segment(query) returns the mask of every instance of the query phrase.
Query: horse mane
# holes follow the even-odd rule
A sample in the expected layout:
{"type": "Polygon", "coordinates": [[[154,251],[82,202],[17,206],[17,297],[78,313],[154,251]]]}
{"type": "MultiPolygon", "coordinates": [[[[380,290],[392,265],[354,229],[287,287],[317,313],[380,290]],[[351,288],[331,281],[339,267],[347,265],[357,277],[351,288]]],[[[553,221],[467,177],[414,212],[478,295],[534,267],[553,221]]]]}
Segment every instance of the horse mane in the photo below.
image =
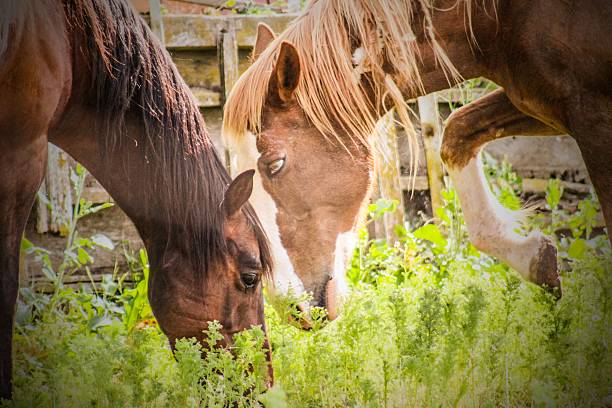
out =
{"type": "MultiPolygon", "coordinates": [[[[158,218],[161,212],[166,224],[169,241],[171,237],[189,240],[188,250],[199,271],[205,273],[211,261],[228,254],[223,232],[225,217],[220,207],[227,186],[231,180],[209,137],[202,117],[192,94],[180,76],[168,53],[151,32],[146,23],[135,12],[127,0],[64,0],[68,24],[86,43],[80,47],[74,46],[76,52],[83,52],[90,63],[91,79],[86,97],[94,103],[98,113],[98,137],[108,155],[134,141],[128,134],[127,121],[137,120],[142,126],[146,142],[143,149],[147,162],[151,163],[149,178],[156,181],[148,188],[146,217],[151,220],[158,218]],[[160,197],[165,198],[169,205],[160,205],[160,197]]],[[[252,207],[245,205],[243,210],[258,239],[264,271],[271,272],[271,257],[266,236],[252,207]]]]}
{"type": "MultiPolygon", "coordinates": [[[[412,28],[417,16],[422,18],[423,30],[438,62],[450,81],[461,78],[437,40],[431,17],[435,0],[314,0],[299,17],[264,50],[237,82],[227,100],[223,122],[224,134],[239,141],[248,131],[256,134],[261,131],[263,108],[266,103],[269,83],[282,42],[287,41],[295,46],[299,53],[301,75],[295,94],[297,102],[313,125],[328,139],[336,140],[343,146],[345,142],[338,134],[338,127],[347,134],[350,141],[370,146],[370,136],[375,130],[378,110],[390,100],[394,105],[399,118],[409,137],[413,175],[417,171],[418,145],[407,106],[400,89],[416,92],[424,91],[418,67],[419,53],[412,28]]],[[[464,4],[469,14],[473,0],[456,0],[464,4]]]]}

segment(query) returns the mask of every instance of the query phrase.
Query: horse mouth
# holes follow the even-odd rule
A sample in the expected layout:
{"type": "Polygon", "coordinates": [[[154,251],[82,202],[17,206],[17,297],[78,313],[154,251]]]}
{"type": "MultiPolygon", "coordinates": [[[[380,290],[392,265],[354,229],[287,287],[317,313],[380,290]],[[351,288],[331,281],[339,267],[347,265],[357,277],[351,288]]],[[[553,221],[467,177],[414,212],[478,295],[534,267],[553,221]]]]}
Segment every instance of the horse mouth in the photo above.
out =
{"type": "Polygon", "coordinates": [[[303,330],[311,330],[313,327],[313,323],[309,313],[310,305],[306,302],[301,302],[293,305],[291,311],[288,316],[288,323],[294,326],[303,330]]]}

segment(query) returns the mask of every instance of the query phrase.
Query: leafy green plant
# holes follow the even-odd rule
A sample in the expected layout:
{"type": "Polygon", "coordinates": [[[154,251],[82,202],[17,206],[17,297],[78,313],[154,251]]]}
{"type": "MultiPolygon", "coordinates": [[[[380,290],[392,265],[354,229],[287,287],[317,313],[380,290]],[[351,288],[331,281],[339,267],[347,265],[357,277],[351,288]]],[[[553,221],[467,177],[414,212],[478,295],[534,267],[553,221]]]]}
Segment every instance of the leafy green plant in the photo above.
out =
{"type": "MultiPolygon", "coordinates": [[[[595,231],[593,217],[598,207],[592,195],[582,201],[573,215],[560,208],[561,184],[552,180],[547,191],[545,212],[531,214],[525,221],[524,234],[536,227],[558,239],[564,294],[560,301],[538,287],[522,280],[514,271],[471,247],[454,190],[443,191],[444,205],[437,212],[438,224],[428,223],[413,231],[408,226],[396,226],[397,243],[369,239],[366,228],[360,231],[359,247],[347,273],[353,290],[338,319],[305,332],[288,323],[291,306],[306,299],[289,299],[277,309],[267,304],[265,310],[275,373],[275,386],[266,391],[264,335],[259,327],[238,335],[233,348],[208,350],[202,360],[203,346],[190,339],[178,341],[174,356],[158,327],[138,324],[150,315],[146,305],[146,279],[149,264],[144,252],[127,256],[129,266],[138,277],[133,288],[117,274],[108,276],[97,289],[61,287],[54,295],[23,288],[17,312],[16,344],[15,401],[0,404],[13,407],[48,406],[191,406],[340,407],[469,406],[606,406],[611,390],[610,383],[612,324],[612,253],[606,236],[595,231]],[[571,232],[562,236],[555,234],[562,223],[571,232]]],[[[507,165],[489,160],[491,189],[511,207],[520,195],[520,183],[507,165]]],[[[397,204],[381,201],[368,208],[374,218],[397,209],[397,204]]],[[[219,323],[212,323],[206,333],[208,347],[219,339],[219,323]]]]}
{"type": "Polygon", "coordinates": [[[106,235],[98,233],[88,237],[80,236],[77,229],[78,222],[83,218],[114,205],[110,202],[99,204],[95,204],[82,198],[83,191],[87,174],[85,168],[78,164],[71,171],[70,177],[76,201],[72,214],[67,223],[62,229],[66,231],[66,242],[61,261],[58,265],[53,265],[48,250],[36,246],[24,236],[21,247],[26,254],[32,255],[42,266],[41,270],[43,274],[53,285],[56,290],[60,290],[63,285],[64,277],[74,273],[78,270],[85,270],[91,280],[90,265],[95,261],[89,251],[95,248],[102,248],[108,250],[114,250],[114,243],[106,235]]]}
{"type": "Polygon", "coordinates": [[[519,193],[522,182],[522,178],[512,171],[511,167],[507,160],[499,161],[489,154],[483,151],[483,160],[485,172],[491,189],[502,205],[511,210],[520,210],[522,205],[519,193]]]}
{"type": "MultiPolygon", "coordinates": [[[[148,301],[148,290],[149,264],[147,254],[144,249],[140,249],[138,258],[139,264],[137,270],[141,271],[143,275],[132,274],[135,279],[135,283],[133,288],[128,288],[122,291],[121,298],[124,305],[125,311],[122,317],[123,322],[128,332],[132,332],[138,323],[148,320],[151,321],[154,319],[152,311],[148,301]]],[[[131,256],[132,261],[131,265],[134,265],[135,262],[131,256]]]]}

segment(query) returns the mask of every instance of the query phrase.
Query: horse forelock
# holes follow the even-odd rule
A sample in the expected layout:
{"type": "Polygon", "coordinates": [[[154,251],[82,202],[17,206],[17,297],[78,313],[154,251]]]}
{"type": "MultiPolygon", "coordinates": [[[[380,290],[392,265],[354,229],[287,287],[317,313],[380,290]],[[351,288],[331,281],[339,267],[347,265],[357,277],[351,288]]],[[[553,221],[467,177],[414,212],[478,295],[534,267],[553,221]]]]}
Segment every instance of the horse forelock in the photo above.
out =
{"type": "MultiPolygon", "coordinates": [[[[421,94],[423,86],[417,63],[419,58],[415,34],[412,29],[417,13],[422,20],[424,32],[437,60],[450,82],[460,80],[460,75],[438,42],[431,18],[435,0],[354,0],[319,0],[311,3],[301,16],[297,19],[267,47],[240,78],[232,90],[225,106],[223,129],[225,135],[238,141],[247,134],[260,132],[270,81],[282,42],[287,41],[297,48],[300,58],[300,78],[295,94],[297,102],[313,125],[328,139],[337,140],[343,146],[347,141],[358,142],[370,147],[370,137],[376,129],[377,112],[388,100],[393,104],[402,125],[409,135],[413,174],[416,170],[418,147],[408,108],[399,89],[421,94]],[[370,77],[366,84],[360,79],[365,73],[370,77]]],[[[471,16],[474,0],[457,0],[456,6],[463,5],[467,15],[471,16]]],[[[471,33],[471,17],[466,22],[466,30],[471,33]]]]}
{"type": "MultiPolygon", "coordinates": [[[[206,272],[212,260],[226,256],[228,252],[223,233],[224,215],[219,209],[225,190],[231,179],[215,150],[193,96],[181,77],[167,52],[155,38],[144,21],[136,14],[127,0],[65,0],[67,18],[73,29],[80,30],[88,43],[78,49],[83,51],[90,62],[91,80],[89,96],[93,99],[99,114],[99,139],[108,155],[113,155],[113,150],[131,143],[125,120],[136,118],[142,125],[146,142],[143,147],[146,157],[157,165],[151,167],[156,184],[152,184],[148,191],[147,218],[162,212],[169,235],[176,233],[191,240],[189,250],[198,270],[206,272]],[[159,208],[160,196],[167,204],[159,208]]],[[[271,270],[271,260],[266,237],[254,212],[247,204],[244,212],[259,242],[264,269],[271,270]]]]}

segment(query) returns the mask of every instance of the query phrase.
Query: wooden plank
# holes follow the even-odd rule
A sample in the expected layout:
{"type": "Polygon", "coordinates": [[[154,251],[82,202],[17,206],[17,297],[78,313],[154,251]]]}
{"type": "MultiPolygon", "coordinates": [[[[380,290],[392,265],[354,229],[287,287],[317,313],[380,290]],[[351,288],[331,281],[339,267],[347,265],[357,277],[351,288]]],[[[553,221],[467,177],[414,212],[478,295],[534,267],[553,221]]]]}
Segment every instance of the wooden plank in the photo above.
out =
{"type": "MultiPolygon", "coordinates": [[[[546,190],[550,179],[530,178],[522,178],[522,191],[526,193],[544,193],[546,190]]],[[[590,192],[592,187],[587,184],[563,181],[561,181],[561,186],[562,184],[564,190],[572,191],[577,193],[586,194],[590,192]]]]}
{"type": "Polygon", "coordinates": [[[228,20],[233,20],[235,25],[238,47],[243,48],[250,48],[254,46],[258,22],[263,22],[267,24],[277,33],[282,32],[297,15],[293,14],[285,14],[281,15],[251,15],[229,16],[179,15],[163,15],[165,46],[172,49],[214,49],[217,45],[217,33],[219,25],[228,20]]]}
{"type": "MultiPolygon", "coordinates": [[[[220,7],[224,6],[227,2],[227,0],[180,0],[183,2],[190,3],[207,6],[212,7],[220,7]]],[[[246,2],[240,0],[236,0],[237,5],[238,4],[242,4],[246,2]]]]}
{"type": "Polygon", "coordinates": [[[112,198],[108,192],[100,185],[96,182],[92,186],[86,187],[82,190],[81,198],[87,201],[94,203],[99,203],[114,202],[112,198]]]}
{"type": "Polygon", "coordinates": [[[149,0],[150,21],[150,25],[151,29],[160,41],[163,46],[165,44],[164,33],[164,22],[162,17],[161,10],[160,0],[149,0]]]}
{"type": "MultiPolygon", "coordinates": [[[[249,65],[249,49],[254,45],[258,22],[264,22],[272,27],[275,32],[282,32],[294,18],[298,14],[286,14],[282,15],[218,16],[186,15],[163,15],[164,38],[166,39],[166,45],[171,51],[174,60],[181,74],[189,85],[209,89],[210,97],[199,99],[201,107],[221,106],[217,102],[222,95],[215,96],[211,94],[217,91],[219,84],[217,65],[215,56],[218,40],[218,34],[219,26],[225,26],[229,20],[234,24],[238,48],[242,50],[239,54],[239,72],[243,72],[249,65]]],[[[464,92],[455,88],[438,93],[440,104],[455,103],[461,103],[465,98],[464,92]]],[[[483,90],[476,89],[470,91],[472,97],[484,94],[483,90]]]]}
{"type": "Polygon", "coordinates": [[[444,175],[440,153],[441,134],[437,100],[436,94],[430,94],[418,98],[419,113],[421,125],[421,132],[424,145],[428,179],[433,213],[435,217],[438,208],[442,206],[442,201],[441,192],[444,187],[444,175]]]}
{"type": "Polygon", "coordinates": [[[301,11],[301,0],[287,0],[287,9],[289,13],[297,13],[301,11]]]}
{"type": "Polygon", "coordinates": [[[196,99],[197,104],[201,108],[213,107],[217,107],[221,105],[221,95],[219,92],[215,92],[208,89],[197,87],[192,87],[190,88],[196,99]]]}
{"type": "MultiPolygon", "coordinates": [[[[63,279],[63,285],[69,287],[78,288],[83,285],[91,287],[92,278],[97,290],[101,290],[101,287],[97,286],[98,284],[102,283],[105,275],[112,275],[113,271],[112,268],[99,268],[91,271],[91,278],[85,274],[78,274],[66,276],[63,279]]],[[[55,289],[55,285],[43,276],[33,276],[27,280],[25,284],[21,287],[28,287],[32,286],[37,292],[48,293],[53,293],[55,289]]],[[[133,283],[133,279],[130,274],[123,280],[123,284],[126,285],[133,283]]],[[[123,270],[127,269],[127,265],[121,265],[123,270]]]]}
{"type": "Polygon", "coordinates": [[[71,220],[73,207],[73,201],[70,177],[70,159],[68,155],[56,146],[49,144],[48,151],[48,157],[47,174],[45,178],[49,211],[48,218],[48,231],[61,234],[62,235],[66,233],[66,227],[71,220]]]}
{"type": "MultiPolygon", "coordinates": [[[[227,0],[180,0],[181,2],[195,4],[203,6],[212,7],[222,9],[237,10],[246,9],[251,7],[255,7],[259,10],[264,10],[270,12],[281,12],[284,10],[280,7],[277,7],[273,5],[261,2],[249,0],[234,0],[233,4],[229,5],[227,0]]],[[[288,0],[293,1],[295,0],[288,0]]]]}
{"type": "MultiPolygon", "coordinates": [[[[217,47],[220,77],[221,93],[221,106],[223,106],[231,90],[238,79],[239,75],[238,58],[238,45],[237,41],[235,20],[229,18],[220,28],[218,32],[218,43],[217,47]]],[[[229,144],[222,140],[222,144],[225,146],[224,151],[226,166],[229,172],[232,177],[236,176],[237,162],[237,156],[227,146],[229,144]]]]}
{"type": "Polygon", "coordinates": [[[411,191],[411,189],[415,191],[425,191],[429,190],[429,182],[427,176],[416,176],[413,183],[412,177],[403,175],[400,179],[400,186],[403,191],[411,191]],[[413,186],[414,183],[414,188],[413,186]]]}
{"type": "Polygon", "coordinates": [[[232,88],[236,82],[239,76],[238,61],[238,46],[237,42],[235,21],[232,19],[228,19],[219,27],[217,44],[221,94],[221,105],[223,106],[232,88]]]}
{"type": "Polygon", "coordinates": [[[392,213],[385,214],[382,219],[375,222],[375,234],[379,237],[385,237],[388,242],[394,242],[397,238],[394,233],[394,229],[395,225],[404,225],[404,207],[401,180],[400,164],[397,141],[397,131],[394,118],[394,111],[392,110],[385,115],[377,124],[376,137],[376,145],[374,151],[374,158],[377,184],[374,196],[374,199],[381,198],[392,200],[399,202],[398,210],[392,213]]]}
{"type": "Polygon", "coordinates": [[[41,234],[48,232],[49,228],[48,222],[49,214],[49,210],[47,206],[48,201],[47,197],[48,195],[47,193],[46,180],[43,180],[39,189],[36,200],[36,232],[41,234]]]}
{"type": "MultiPolygon", "coordinates": [[[[199,107],[204,108],[221,106],[221,93],[220,74],[217,51],[215,48],[210,50],[172,50],[171,55],[176,66],[184,80],[188,84],[195,96],[199,107]]],[[[243,49],[238,51],[238,72],[241,73],[245,71],[250,64],[249,57],[251,51],[243,49]]]]}
{"type": "Polygon", "coordinates": [[[437,103],[440,104],[457,103],[462,104],[479,98],[485,95],[491,91],[481,88],[477,88],[466,90],[459,87],[454,87],[442,91],[436,92],[437,99],[437,103]]]}

